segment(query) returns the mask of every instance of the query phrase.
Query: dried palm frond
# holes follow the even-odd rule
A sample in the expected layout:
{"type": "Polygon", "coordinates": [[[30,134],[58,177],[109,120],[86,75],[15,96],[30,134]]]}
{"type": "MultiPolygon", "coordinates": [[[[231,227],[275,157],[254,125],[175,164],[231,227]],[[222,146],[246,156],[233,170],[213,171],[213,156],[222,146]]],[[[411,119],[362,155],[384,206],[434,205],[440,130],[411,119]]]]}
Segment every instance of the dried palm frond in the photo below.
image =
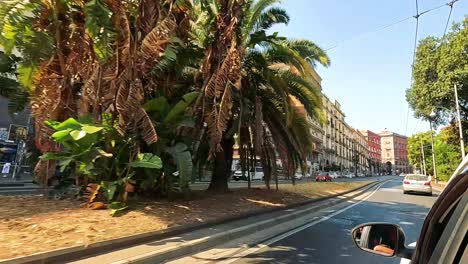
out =
{"type": "Polygon", "coordinates": [[[156,142],[158,138],[156,131],[150,118],[142,107],[143,93],[141,81],[138,79],[131,83],[121,82],[117,93],[116,104],[116,109],[119,114],[119,127],[121,131],[134,130],[142,131],[141,132],[143,140],[148,144],[152,144],[156,142]]]}
{"type": "Polygon", "coordinates": [[[205,121],[208,125],[210,140],[210,156],[214,156],[216,152],[221,150],[220,142],[231,118],[232,96],[232,88],[240,83],[241,75],[240,69],[241,65],[241,58],[237,44],[236,34],[238,19],[242,12],[240,6],[242,1],[235,1],[229,5],[226,0],[222,6],[222,12],[218,15],[217,26],[218,33],[216,38],[207,51],[202,70],[206,81],[203,87],[204,95],[204,105],[205,121]]]}

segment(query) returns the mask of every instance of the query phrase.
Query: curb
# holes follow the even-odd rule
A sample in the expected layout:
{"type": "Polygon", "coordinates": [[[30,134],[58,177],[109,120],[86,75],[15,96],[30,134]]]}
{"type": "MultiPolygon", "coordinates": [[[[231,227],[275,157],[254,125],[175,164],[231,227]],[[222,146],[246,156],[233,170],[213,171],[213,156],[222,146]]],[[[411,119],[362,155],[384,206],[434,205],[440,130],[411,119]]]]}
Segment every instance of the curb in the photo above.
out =
{"type": "MultiPolygon", "coordinates": [[[[1,260],[0,263],[4,263],[21,264],[25,263],[30,264],[61,263],[93,256],[142,244],[157,240],[163,239],[215,225],[224,224],[245,218],[252,217],[284,210],[292,209],[306,205],[313,204],[361,190],[360,192],[344,199],[341,199],[318,207],[310,208],[310,210],[318,210],[353,198],[363,193],[369,189],[380,183],[385,182],[385,181],[374,181],[357,188],[329,196],[305,201],[288,205],[284,207],[264,209],[254,211],[234,216],[227,217],[210,221],[200,224],[192,224],[176,227],[119,238],[104,241],[86,245],[64,248],[17,258],[1,260]]],[[[265,225],[257,225],[249,230],[243,230],[233,229],[228,232],[197,240],[185,246],[170,248],[161,252],[153,252],[147,256],[142,256],[137,260],[132,260],[131,263],[158,263],[155,259],[155,253],[162,261],[182,255],[191,254],[220,243],[216,240],[223,236],[230,240],[240,236],[244,233],[252,233],[252,229],[261,230],[265,225]]],[[[298,212],[293,212],[282,217],[297,217],[298,212]]],[[[279,220],[275,218],[267,221],[269,225],[273,221],[279,220]]],[[[308,213],[309,210],[303,210],[302,213],[308,213]]],[[[120,263],[129,263],[127,262],[117,262],[120,263]]],[[[245,229],[245,227],[240,228],[245,229]]]]}

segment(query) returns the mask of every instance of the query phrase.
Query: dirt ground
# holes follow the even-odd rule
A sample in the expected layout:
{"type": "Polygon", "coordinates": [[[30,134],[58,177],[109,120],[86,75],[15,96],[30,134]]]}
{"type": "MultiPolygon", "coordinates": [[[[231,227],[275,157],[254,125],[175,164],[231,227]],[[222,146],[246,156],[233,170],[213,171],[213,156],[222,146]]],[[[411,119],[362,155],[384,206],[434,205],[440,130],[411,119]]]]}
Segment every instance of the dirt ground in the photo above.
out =
{"type": "Polygon", "coordinates": [[[146,232],[160,230],[175,226],[199,222],[203,222],[265,208],[279,207],[313,198],[327,196],[361,186],[369,182],[343,182],[319,183],[315,182],[295,185],[281,185],[278,192],[262,188],[248,189],[236,189],[226,194],[218,195],[213,195],[202,192],[196,192],[190,201],[175,201],[159,200],[155,201],[141,200],[133,200],[129,205],[131,209],[117,217],[111,217],[108,210],[93,210],[80,208],[80,202],[73,200],[62,200],[58,201],[36,196],[0,196],[0,256],[0,260],[33,254],[76,245],[86,245],[97,242],[146,232]]]}

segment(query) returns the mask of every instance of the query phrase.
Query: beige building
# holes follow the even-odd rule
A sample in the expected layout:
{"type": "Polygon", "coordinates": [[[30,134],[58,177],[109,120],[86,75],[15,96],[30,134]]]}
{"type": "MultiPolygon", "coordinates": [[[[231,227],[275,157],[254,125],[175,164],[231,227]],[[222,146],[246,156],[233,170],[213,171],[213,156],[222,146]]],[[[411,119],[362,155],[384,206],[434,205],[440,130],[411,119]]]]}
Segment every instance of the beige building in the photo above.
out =
{"type": "Polygon", "coordinates": [[[368,142],[366,138],[360,131],[355,129],[353,132],[354,132],[354,147],[353,145],[354,152],[354,165],[357,166],[357,172],[365,175],[369,175],[371,173],[369,165],[370,167],[369,161],[370,155],[368,142]]]}
{"type": "Polygon", "coordinates": [[[322,168],[328,168],[334,170],[347,171],[350,167],[349,139],[350,135],[349,127],[345,121],[345,114],[341,111],[341,106],[338,101],[332,101],[325,95],[323,95],[323,105],[324,115],[327,122],[323,126],[324,133],[323,136],[323,152],[320,158],[320,164],[322,168]]]}
{"type": "Polygon", "coordinates": [[[384,164],[384,170],[389,174],[395,174],[403,172],[410,172],[411,170],[408,159],[407,144],[408,146],[407,137],[390,131],[385,130],[379,133],[381,137],[382,161],[384,164]]]}

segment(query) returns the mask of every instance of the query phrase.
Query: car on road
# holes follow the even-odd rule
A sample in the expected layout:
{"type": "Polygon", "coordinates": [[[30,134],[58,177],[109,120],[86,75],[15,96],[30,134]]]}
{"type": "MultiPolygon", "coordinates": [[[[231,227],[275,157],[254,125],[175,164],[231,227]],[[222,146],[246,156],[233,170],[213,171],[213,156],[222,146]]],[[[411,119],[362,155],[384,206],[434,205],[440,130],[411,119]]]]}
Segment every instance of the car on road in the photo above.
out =
{"type": "Polygon", "coordinates": [[[399,176],[402,177],[406,177],[406,174],[404,173],[400,173],[399,176]]]}
{"type": "Polygon", "coordinates": [[[448,264],[468,263],[468,249],[467,245],[468,239],[468,155],[452,175],[447,185],[433,205],[426,217],[417,242],[414,247],[406,243],[404,230],[398,224],[377,222],[365,223],[357,226],[351,231],[352,239],[355,244],[358,248],[367,252],[386,257],[401,257],[401,263],[424,264],[439,263],[448,264]]]}
{"type": "Polygon", "coordinates": [[[309,174],[307,173],[305,173],[305,175],[300,171],[296,171],[294,175],[294,178],[297,180],[301,180],[305,177],[309,177],[309,174]]]}
{"type": "Polygon", "coordinates": [[[337,172],[333,172],[329,173],[329,174],[332,179],[336,179],[340,177],[340,174],[337,172]]]}
{"type": "Polygon", "coordinates": [[[354,178],[355,177],[353,173],[347,173],[349,174],[345,174],[344,177],[350,179],[354,178]]]}
{"type": "Polygon", "coordinates": [[[431,177],[425,175],[417,174],[407,174],[403,180],[402,189],[403,189],[403,193],[406,194],[410,192],[423,193],[427,194],[428,195],[432,195],[431,177]]]}
{"type": "Polygon", "coordinates": [[[321,181],[330,182],[332,181],[332,177],[330,176],[328,172],[320,172],[315,178],[315,179],[317,182],[321,181]]]}
{"type": "MultiPolygon", "coordinates": [[[[255,167],[255,169],[252,169],[250,173],[251,180],[263,180],[264,176],[263,169],[262,167],[255,167]]],[[[233,179],[236,181],[242,180],[246,181],[248,176],[248,172],[246,171],[243,175],[242,170],[236,170],[233,175],[233,179]]]]}

